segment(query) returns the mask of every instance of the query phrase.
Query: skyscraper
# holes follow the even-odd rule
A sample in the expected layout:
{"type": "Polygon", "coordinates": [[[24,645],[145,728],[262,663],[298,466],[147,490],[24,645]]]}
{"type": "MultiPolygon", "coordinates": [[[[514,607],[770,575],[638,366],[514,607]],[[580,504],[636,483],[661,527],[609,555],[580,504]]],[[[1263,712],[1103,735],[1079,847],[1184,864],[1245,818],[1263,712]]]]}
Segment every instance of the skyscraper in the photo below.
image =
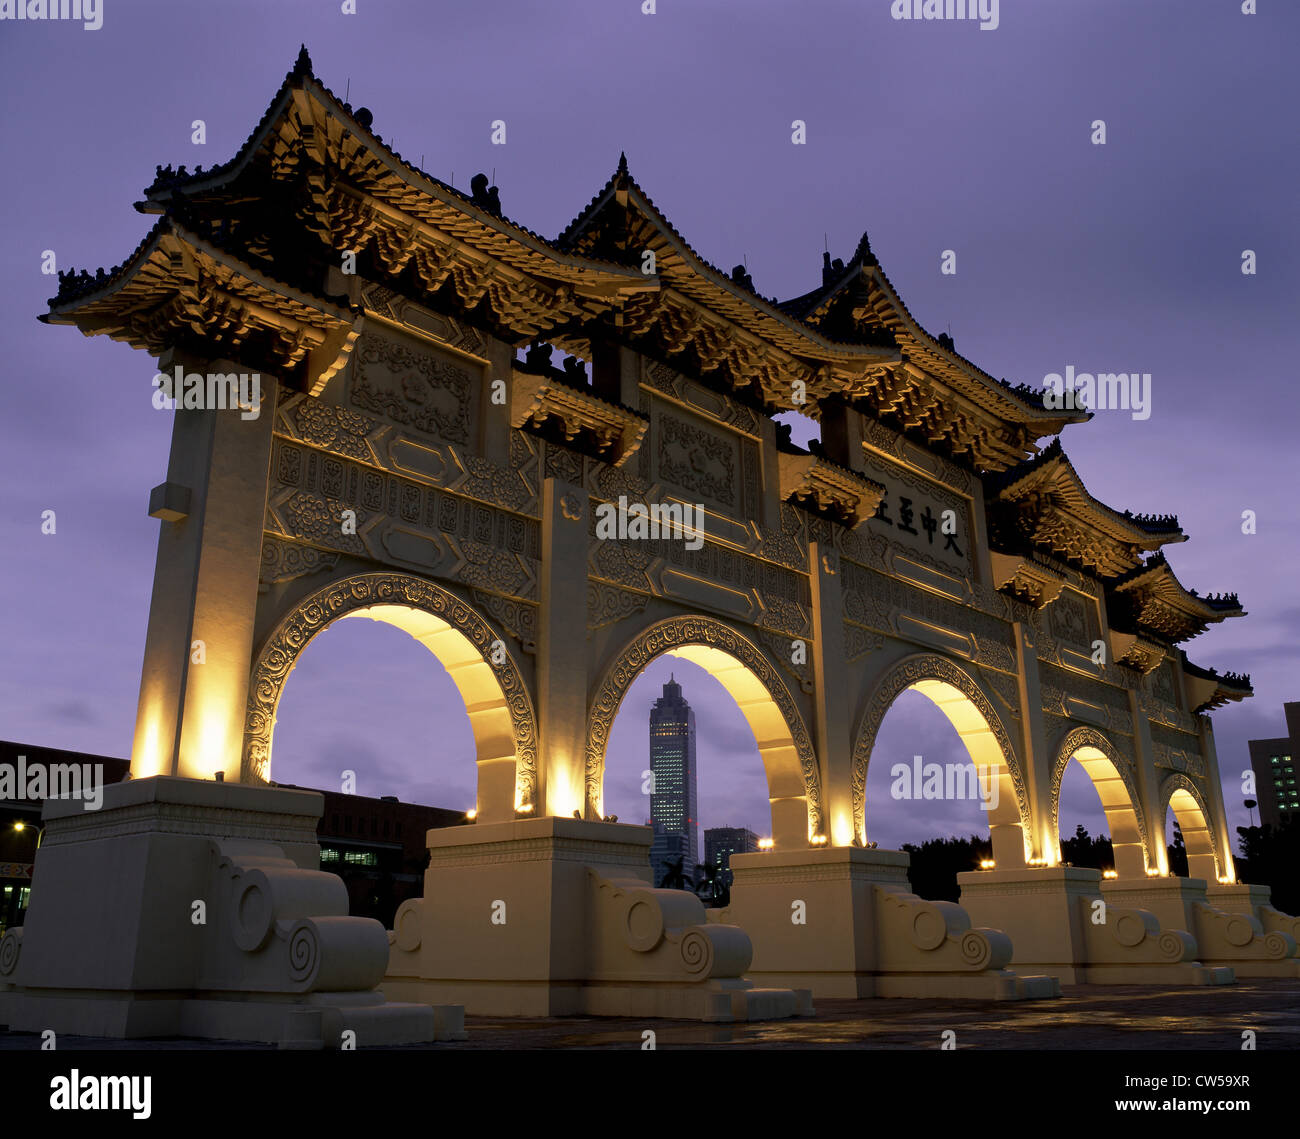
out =
{"type": "Polygon", "coordinates": [[[731,855],[758,851],[758,837],[752,830],[742,827],[707,828],[704,833],[705,843],[705,862],[717,866],[719,870],[719,885],[730,886],[733,880],[729,864],[731,855]]]}
{"type": "Polygon", "coordinates": [[[654,830],[651,863],[655,884],[662,883],[666,863],[682,859],[682,873],[691,880],[698,858],[698,811],[695,724],[694,713],[682,695],[682,688],[670,677],[661,697],[656,700],[649,717],[650,767],[654,779],[651,797],[651,822],[654,830]]]}

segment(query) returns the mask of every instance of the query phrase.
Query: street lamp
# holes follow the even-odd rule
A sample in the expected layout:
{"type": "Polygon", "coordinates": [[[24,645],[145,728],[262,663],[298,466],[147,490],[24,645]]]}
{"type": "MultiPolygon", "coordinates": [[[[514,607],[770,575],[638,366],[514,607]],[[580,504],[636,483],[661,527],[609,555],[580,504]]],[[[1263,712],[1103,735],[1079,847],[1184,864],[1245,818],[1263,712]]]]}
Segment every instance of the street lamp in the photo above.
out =
{"type": "MultiPolygon", "coordinates": [[[[29,827],[26,822],[20,820],[13,823],[13,829],[17,832],[23,832],[29,827]]],[[[37,837],[36,848],[39,849],[43,836],[45,828],[41,827],[37,829],[37,837]]]]}
{"type": "Polygon", "coordinates": [[[1253,815],[1254,808],[1258,805],[1256,800],[1252,799],[1245,799],[1244,804],[1250,813],[1251,825],[1254,828],[1253,815]]]}

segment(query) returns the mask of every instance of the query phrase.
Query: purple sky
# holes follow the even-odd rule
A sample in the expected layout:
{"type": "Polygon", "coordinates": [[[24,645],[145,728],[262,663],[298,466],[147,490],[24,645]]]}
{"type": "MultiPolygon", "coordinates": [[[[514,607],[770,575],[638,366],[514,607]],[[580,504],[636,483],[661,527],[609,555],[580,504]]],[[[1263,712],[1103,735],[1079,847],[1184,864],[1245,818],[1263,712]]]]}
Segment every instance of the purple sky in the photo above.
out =
{"type": "MultiPolygon", "coordinates": [[[[641,15],[640,0],[486,0],[458,5],[361,1],[351,17],[334,2],[189,4],[106,2],[99,32],[60,22],[0,24],[0,153],[5,157],[0,325],[8,372],[0,441],[6,598],[0,624],[0,736],[124,757],[129,751],[159,523],[146,516],[147,491],[164,476],[171,417],[150,408],[152,360],[121,345],[36,323],[56,283],[40,272],[42,250],[54,249],[60,269],[117,265],[150,224],[130,208],[160,163],[211,165],[229,158],[253,128],[305,40],[320,78],[374,113],[375,130],[410,160],[465,189],[476,170],[495,171],[506,215],[553,237],[603,184],[625,149],[633,175],[702,256],[725,269],[745,258],[759,292],[786,298],[818,284],[823,237],[847,260],[863,230],[914,316],[992,374],[1034,384],[1063,369],[1151,372],[1154,413],[1144,422],[1112,410],[1065,432],[1063,445],[1094,494],[1119,509],[1177,513],[1192,540],[1169,555],[1187,587],[1238,591],[1252,616],[1214,628],[1189,646],[1197,664],[1251,672],[1257,698],[1214,715],[1232,826],[1246,822],[1238,781],[1249,738],[1282,732],[1282,700],[1297,699],[1296,513],[1295,298],[1300,295],[1295,216],[1298,5],[1262,0],[1260,16],[1241,16],[1237,0],[1001,0],[1000,27],[891,21],[889,0],[659,0],[656,16],[641,15]],[[491,120],[507,121],[507,145],[489,145],[491,120]],[[1258,276],[1240,274],[1242,250],[1258,252],[1258,276]],[[807,121],[807,146],[790,144],[792,119],[807,121]],[[1090,145],[1090,123],[1106,120],[1108,145],[1090,145]],[[957,252],[957,276],[939,274],[942,250],[957,252]],[[190,144],[193,119],[206,120],[207,146],[190,144]],[[1244,509],[1258,513],[1258,534],[1240,533],[1244,509]],[[57,534],[40,534],[45,509],[57,511],[57,534]]],[[[344,767],[359,773],[358,791],[468,807],[474,784],[468,722],[440,665],[397,631],[368,622],[342,622],[307,652],[282,701],[273,777],[332,786],[344,767]]],[[[611,746],[606,808],[628,821],[645,816],[646,711],[672,669],[698,713],[703,823],[768,827],[758,754],[737,709],[699,669],[667,659],[651,666],[628,697],[611,746]]],[[[956,736],[923,698],[910,696],[891,709],[872,770],[868,831],[884,846],[980,826],[977,807],[881,802],[889,764],[917,753],[941,763],[958,758],[956,736]]],[[[1068,777],[1062,826],[1101,829],[1100,806],[1081,772],[1068,777]]]]}

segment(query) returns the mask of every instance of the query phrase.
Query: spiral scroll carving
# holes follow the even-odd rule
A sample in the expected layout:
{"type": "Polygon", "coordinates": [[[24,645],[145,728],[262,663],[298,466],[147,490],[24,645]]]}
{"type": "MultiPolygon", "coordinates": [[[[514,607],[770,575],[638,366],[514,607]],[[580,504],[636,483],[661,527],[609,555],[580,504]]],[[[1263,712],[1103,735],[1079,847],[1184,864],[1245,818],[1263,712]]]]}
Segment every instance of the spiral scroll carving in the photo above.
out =
{"type": "MultiPolygon", "coordinates": [[[[288,676],[308,642],[333,621],[355,611],[381,604],[404,605],[438,616],[466,637],[487,661],[492,659],[494,642],[505,640],[466,602],[435,583],[406,573],[366,573],[335,581],[298,603],[267,638],[253,665],[247,705],[242,776],[246,782],[265,783],[269,777],[272,736],[277,704],[288,676]]],[[[538,803],[537,730],[533,704],[518,665],[506,647],[502,664],[492,666],[511,716],[516,744],[516,803],[525,807],[538,803]]]]}
{"type": "Polygon", "coordinates": [[[309,983],[316,974],[320,965],[321,949],[317,932],[313,926],[305,922],[297,924],[290,934],[288,954],[289,963],[288,967],[290,980],[298,984],[309,983]]]}
{"type": "Polygon", "coordinates": [[[11,976],[16,969],[21,949],[21,936],[17,930],[9,930],[0,941],[0,976],[11,976]]]}
{"type": "Polygon", "coordinates": [[[696,930],[688,930],[682,937],[680,945],[681,958],[687,974],[707,976],[712,970],[714,959],[714,950],[712,942],[703,932],[696,930]]]}

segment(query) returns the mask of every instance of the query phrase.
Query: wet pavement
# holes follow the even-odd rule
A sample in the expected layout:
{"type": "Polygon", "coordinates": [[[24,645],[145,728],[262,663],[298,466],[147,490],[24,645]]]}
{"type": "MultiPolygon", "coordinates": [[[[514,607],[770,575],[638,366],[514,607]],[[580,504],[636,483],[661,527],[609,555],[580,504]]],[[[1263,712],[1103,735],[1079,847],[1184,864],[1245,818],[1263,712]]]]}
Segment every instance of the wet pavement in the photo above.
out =
{"type": "MultiPolygon", "coordinates": [[[[391,1050],[641,1049],[650,1030],[656,1048],[861,1049],[900,1050],[939,1049],[947,1031],[954,1033],[956,1048],[1046,1050],[1241,1050],[1243,1031],[1254,1031],[1258,1050],[1300,1050],[1300,979],[1240,981],[1232,986],[1155,989],[1149,986],[1064,986],[1060,999],[1012,1002],[888,999],[815,1001],[817,1016],[780,1021],[719,1025],[680,1021],[573,1017],[526,1020],[467,1016],[467,1041],[397,1048],[391,1050]]],[[[126,1041],[60,1036],[58,1049],[266,1049],[271,1046],[189,1040],[126,1041]]],[[[0,1049],[39,1049],[39,1038],[32,1034],[0,1032],[0,1049]]]]}

